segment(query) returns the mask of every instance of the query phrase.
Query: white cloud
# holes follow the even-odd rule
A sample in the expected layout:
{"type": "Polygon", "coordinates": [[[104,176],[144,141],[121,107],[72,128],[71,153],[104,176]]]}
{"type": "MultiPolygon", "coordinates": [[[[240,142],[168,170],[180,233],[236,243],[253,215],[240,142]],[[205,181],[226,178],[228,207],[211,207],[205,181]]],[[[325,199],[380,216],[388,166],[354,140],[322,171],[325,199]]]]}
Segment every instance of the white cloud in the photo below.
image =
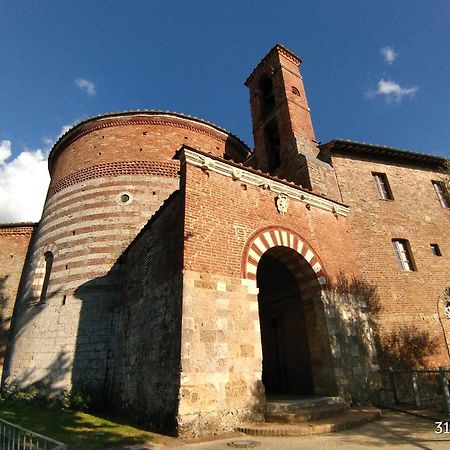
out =
{"type": "Polygon", "coordinates": [[[394,102],[399,102],[403,97],[407,96],[411,97],[418,91],[418,87],[405,88],[400,86],[399,84],[393,81],[381,79],[378,83],[377,91],[372,91],[367,93],[367,97],[373,97],[377,95],[383,95],[387,102],[396,101],[394,102]]]}
{"type": "Polygon", "coordinates": [[[0,146],[0,222],[38,221],[41,215],[50,178],[49,176],[46,157],[43,151],[39,149],[35,150],[29,149],[24,150],[15,158],[9,161],[11,154],[11,141],[1,141],[0,146]]]}
{"type": "Polygon", "coordinates": [[[392,47],[386,47],[380,50],[380,51],[384,59],[384,60],[387,64],[391,64],[394,62],[398,55],[394,50],[392,47]]]}
{"type": "Polygon", "coordinates": [[[75,81],[75,85],[87,94],[87,95],[92,96],[96,95],[96,87],[94,83],[94,82],[84,79],[76,79],[75,81]]]}
{"type": "Polygon", "coordinates": [[[51,147],[53,144],[54,142],[55,141],[47,136],[45,136],[42,138],[42,142],[48,147],[51,147]]]}

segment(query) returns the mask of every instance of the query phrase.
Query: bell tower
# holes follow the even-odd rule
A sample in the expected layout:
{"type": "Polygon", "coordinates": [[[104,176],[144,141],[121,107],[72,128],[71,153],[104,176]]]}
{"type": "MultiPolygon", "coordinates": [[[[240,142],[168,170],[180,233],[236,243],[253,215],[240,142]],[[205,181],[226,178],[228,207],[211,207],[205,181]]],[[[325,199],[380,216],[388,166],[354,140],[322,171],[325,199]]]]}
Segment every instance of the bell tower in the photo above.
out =
{"type": "Polygon", "coordinates": [[[282,45],[277,43],[256,67],[244,84],[249,88],[255,148],[252,166],[278,177],[286,179],[316,192],[334,199],[338,199],[337,185],[332,167],[327,163],[318,159],[319,151],[316,140],[302,78],[299,69],[301,59],[282,45]]]}

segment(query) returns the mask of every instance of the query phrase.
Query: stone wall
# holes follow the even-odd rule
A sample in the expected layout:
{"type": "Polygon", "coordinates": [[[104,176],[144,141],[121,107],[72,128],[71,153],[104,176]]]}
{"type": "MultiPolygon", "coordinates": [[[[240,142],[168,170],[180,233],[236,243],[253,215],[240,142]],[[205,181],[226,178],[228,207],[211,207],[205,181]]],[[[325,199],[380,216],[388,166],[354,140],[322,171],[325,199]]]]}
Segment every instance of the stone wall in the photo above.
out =
{"type": "Polygon", "coordinates": [[[339,394],[348,401],[355,405],[377,403],[379,399],[380,387],[379,360],[376,345],[376,330],[374,326],[374,313],[378,305],[378,298],[376,288],[365,282],[361,278],[341,273],[322,291],[322,298],[330,342],[330,346],[335,364],[335,377],[339,394]]]}
{"type": "MultiPolygon", "coordinates": [[[[179,433],[184,436],[193,436],[232,429],[240,423],[249,420],[261,420],[264,400],[264,392],[261,380],[262,363],[256,282],[229,276],[189,271],[185,271],[183,283],[183,306],[180,404],[178,413],[179,433]]],[[[215,253],[211,247],[211,257],[215,253]]]]}
{"type": "Polygon", "coordinates": [[[179,192],[172,195],[133,242],[121,259],[124,273],[123,294],[120,309],[119,331],[114,369],[114,386],[112,400],[115,408],[148,428],[175,434],[178,405],[180,370],[180,343],[181,321],[183,217],[183,198],[179,192]]]}

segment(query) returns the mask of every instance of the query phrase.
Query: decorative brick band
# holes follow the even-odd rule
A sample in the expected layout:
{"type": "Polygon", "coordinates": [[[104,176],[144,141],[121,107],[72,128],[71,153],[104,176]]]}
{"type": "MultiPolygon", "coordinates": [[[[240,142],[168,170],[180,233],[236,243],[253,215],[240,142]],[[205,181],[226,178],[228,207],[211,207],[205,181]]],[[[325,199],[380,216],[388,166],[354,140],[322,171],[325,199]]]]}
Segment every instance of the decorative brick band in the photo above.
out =
{"type": "Polygon", "coordinates": [[[110,177],[128,175],[151,175],[172,178],[179,178],[179,161],[160,162],[152,161],[125,161],[121,162],[115,162],[96,165],[76,172],[63,178],[49,188],[48,198],[68,187],[81,182],[98,178],[110,177]]]}
{"type": "Polygon", "coordinates": [[[130,118],[126,117],[125,119],[120,117],[115,119],[97,123],[87,126],[73,136],[69,143],[71,143],[80,137],[90,133],[96,131],[106,128],[113,127],[131,125],[159,125],[176,127],[186,129],[204,134],[214,139],[222,141],[226,141],[228,136],[224,131],[220,132],[210,129],[204,129],[210,125],[204,124],[195,124],[191,121],[179,120],[172,118],[156,118],[146,117],[130,118]]]}
{"type": "Polygon", "coordinates": [[[248,157],[249,149],[246,144],[234,135],[222,129],[211,123],[196,118],[175,113],[156,111],[133,111],[126,113],[121,113],[90,119],[95,121],[91,123],[84,122],[68,132],[59,139],[55,145],[49,156],[49,162],[50,172],[52,172],[55,159],[61,150],[69,145],[79,138],[94,131],[98,131],[105,128],[131,125],[170,126],[190,130],[207,136],[221,142],[227,142],[231,139],[236,144],[244,149],[248,157]]]}
{"type": "Polygon", "coordinates": [[[35,227],[33,226],[19,227],[9,227],[9,226],[4,228],[0,226],[0,236],[6,236],[27,235],[31,235],[33,232],[35,227]]]}
{"type": "MultiPolygon", "coordinates": [[[[295,232],[286,228],[278,227],[271,227],[259,231],[251,237],[249,239],[246,245],[243,257],[243,278],[251,279],[255,280],[259,261],[265,252],[274,247],[289,247],[303,257],[303,261],[309,265],[315,273],[320,285],[326,284],[326,278],[324,273],[323,266],[315,252],[308,243],[295,232]]],[[[299,266],[299,271],[303,268],[299,266]]]]}

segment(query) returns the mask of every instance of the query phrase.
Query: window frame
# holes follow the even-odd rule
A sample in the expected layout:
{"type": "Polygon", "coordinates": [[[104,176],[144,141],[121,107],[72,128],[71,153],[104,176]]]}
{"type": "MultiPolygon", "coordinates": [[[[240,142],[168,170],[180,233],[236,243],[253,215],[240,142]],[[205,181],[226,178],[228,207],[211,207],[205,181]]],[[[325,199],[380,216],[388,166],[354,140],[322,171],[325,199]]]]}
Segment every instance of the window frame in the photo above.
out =
{"type": "Polygon", "coordinates": [[[450,209],[450,197],[443,183],[443,182],[436,180],[431,180],[432,184],[438,200],[442,208],[449,209],[450,209]]]}
{"type": "Polygon", "coordinates": [[[410,244],[408,240],[400,238],[392,238],[391,241],[396,261],[400,270],[406,272],[412,272],[417,271],[417,267],[415,263],[410,244]]]}
{"type": "Polygon", "coordinates": [[[39,297],[39,303],[44,303],[47,299],[47,293],[50,281],[54,260],[54,254],[50,251],[46,251],[44,254],[43,264],[44,268],[44,275],[42,279],[42,283],[40,292],[39,297]]]}
{"type": "Polygon", "coordinates": [[[430,243],[430,247],[432,255],[438,257],[442,256],[442,253],[438,244],[436,243],[430,243]]]}
{"type": "Polygon", "coordinates": [[[378,172],[371,172],[374,183],[380,200],[384,200],[385,201],[390,200],[394,200],[394,197],[386,173],[378,172]]]}

